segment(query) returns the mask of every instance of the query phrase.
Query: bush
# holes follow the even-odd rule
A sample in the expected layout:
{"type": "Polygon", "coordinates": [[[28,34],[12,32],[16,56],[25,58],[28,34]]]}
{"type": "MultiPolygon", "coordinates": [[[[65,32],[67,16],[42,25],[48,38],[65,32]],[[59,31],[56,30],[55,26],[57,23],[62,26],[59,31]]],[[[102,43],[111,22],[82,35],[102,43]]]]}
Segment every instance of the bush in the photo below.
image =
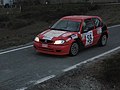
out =
{"type": "Polygon", "coordinates": [[[17,29],[31,24],[32,22],[33,21],[29,21],[20,19],[21,20],[18,19],[16,20],[11,20],[11,21],[7,23],[7,28],[12,29],[17,29]]]}
{"type": "Polygon", "coordinates": [[[4,14],[5,15],[1,14],[0,15],[0,22],[9,21],[10,20],[9,16],[4,14]]]}
{"type": "Polygon", "coordinates": [[[0,22],[0,28],[5,28],[6,27],[6,23],[4,22],[0,22]]]}
{"type": "Polygon", "coordinates": [[[96,10],[100,9],[100,6],[99,5],[91,4],[90,8],[91,12],[92,10],[96,10]]]}
{"type": "Polygon", "coordinates": [[[21,13],[15,18],[27,19],[31,19],[45,21],[47,22],[58,19],[64,16],[69,15],[78,15],[83,14],[87,12],[90,6],[90,4],[66,4],[64,5],[42,5],[27,7],[21,7],[23,8],[21,13]]]}

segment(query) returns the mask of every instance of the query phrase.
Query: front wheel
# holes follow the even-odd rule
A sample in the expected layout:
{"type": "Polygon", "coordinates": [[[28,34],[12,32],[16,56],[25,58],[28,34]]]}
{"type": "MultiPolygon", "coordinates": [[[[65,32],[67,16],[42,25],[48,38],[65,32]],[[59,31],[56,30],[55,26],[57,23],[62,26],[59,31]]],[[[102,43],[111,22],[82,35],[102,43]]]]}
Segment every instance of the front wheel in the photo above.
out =
{"type": "Polygon", "coordinates": [[[78,54],[79,50],[79,46],[77,42],[76,42],[72,43],[72,44],[70,48],[70,55],[72,56],[76,56],[78,54]]]}
{"type": "Polygon", "coordinates": [[[107,43],[107,39],[108,39],[106,34],[105,34],[103,35],[102,35],[98,44],[100,46],[105,46],[107,43]]]}

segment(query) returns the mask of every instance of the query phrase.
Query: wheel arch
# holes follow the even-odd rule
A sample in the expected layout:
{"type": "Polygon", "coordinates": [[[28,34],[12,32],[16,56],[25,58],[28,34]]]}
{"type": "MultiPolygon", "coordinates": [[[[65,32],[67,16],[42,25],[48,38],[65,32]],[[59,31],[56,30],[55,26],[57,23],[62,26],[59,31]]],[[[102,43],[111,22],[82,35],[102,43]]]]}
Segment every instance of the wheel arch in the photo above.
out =
{"type": "Polygon", "coordinates": [[[77,42],[80,48],[84,48],[84,44],[82,42],[80,38],[76,38],[74,42],[77,42]]]}
{"type": "Polygon", "coordinates": [[[107,31],[108,29],[106,25],[104,24],[103,23],[102,32],[101,36],[105,34],[105,36],[106,34],[108,39],[108,35],[107,31]]]}

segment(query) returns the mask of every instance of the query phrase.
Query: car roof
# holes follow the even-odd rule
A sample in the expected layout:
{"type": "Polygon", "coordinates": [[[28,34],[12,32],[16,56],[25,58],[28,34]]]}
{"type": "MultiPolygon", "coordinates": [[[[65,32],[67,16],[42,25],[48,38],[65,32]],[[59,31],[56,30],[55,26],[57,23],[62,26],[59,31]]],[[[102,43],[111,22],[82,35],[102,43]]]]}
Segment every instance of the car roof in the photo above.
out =
{"type": "Polygon", "coordinates": [[[82,20],[92,18],[100,18],[97,16],[91,16],[79,15],[76,15],[72,16],[66,16],[61,19],[69,19],[72,20],[70,19],[75,20],[82,20]]]}

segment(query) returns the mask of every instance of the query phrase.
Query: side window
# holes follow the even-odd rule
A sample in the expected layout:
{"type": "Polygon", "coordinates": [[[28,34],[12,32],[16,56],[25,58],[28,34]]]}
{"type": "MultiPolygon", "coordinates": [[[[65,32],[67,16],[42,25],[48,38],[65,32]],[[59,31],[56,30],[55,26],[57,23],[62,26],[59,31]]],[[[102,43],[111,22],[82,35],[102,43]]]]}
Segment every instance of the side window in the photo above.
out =
{"type": "Polygon", "coordinates": [[[101,26],[101,22],[98,18],[94,18],[92,19],[94,23],[96,28],[101,26]]]}
{"type": "Polygon", "coordinates": [[[83,33],[94,29],[94,25],[92,21],[93,20],[87,19],[89,20],[85,20],[83,23],[82,30],[83,33]]]}

